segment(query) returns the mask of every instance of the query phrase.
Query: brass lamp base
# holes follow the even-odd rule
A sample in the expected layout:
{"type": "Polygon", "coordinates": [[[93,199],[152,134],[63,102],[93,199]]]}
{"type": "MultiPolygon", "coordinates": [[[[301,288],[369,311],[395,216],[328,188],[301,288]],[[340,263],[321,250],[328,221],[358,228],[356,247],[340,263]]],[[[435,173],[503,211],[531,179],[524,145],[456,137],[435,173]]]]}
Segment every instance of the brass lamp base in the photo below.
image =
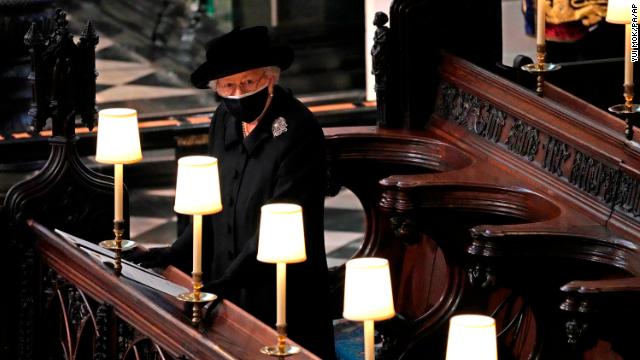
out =
{"type": "Polygon", "coordinates": [[[521,69],[528,72],[533,73],[541,73],[555,71],[561,69],[561,65],[552,63],[533,63],[531,64],[527,64],[522,66],[521,69]]]}
{"type": "Polygon", "coordinates": [[[121,255],[122,251],[129,250],[136,246],[136,242],[129,240],[123,240],[122,237],[124,233],[124,220],[113,220],[114,226],[113,231],[116,238],[111,240],[106,240],[99,243],[100,246],[107,249],[115,251],[114,265],[114,269],[116,276],[120,275],[122,270],[121,255]]]}
{"type": "Polygon", "coordinates": [[[193,292],[184,293],[177,296],[176,298],[181,301],[188,302],[193,304],[191,321],[192,325],[198,327],[202,319],[201,307],[201,303],[205,303],[213,301],[218,297],[213,294],[199,291],[201,285],[198,285],[197,290],[193,292]]]}
{"type": "Polygon", "coordinates": [[[535,63],[523,65],[521,68],[523,70],[533,74],[537,74],[536,92],[538,96],[543,96],[543,91],[544,73],[559,70],[561,67],[561,65],[551,63],[539,62],[540,63],[535,63]]]}
{"type": "Polygon", "coordinates": [[[217,296],[211,293],[201,292],[198,295],[194,292],[190,292],[188,293],[184,293],[177,296],[177,300],[178,299],[185,302],[196,303],[210,302],[216,300],[217,296]]]}
{"type": "Polygon", "coordinates": [[[273,346],[267,346],[260,348],[260,352],[266,355],[271,356],[284,357],[294,355],[300,352],[302,350],[296,346],[285,345],[284,348],[280,348],[277,344],[273,346]]]}
{"type": "MultiPolygon", "coordinates": [[[[138,244],[134,241],[130,240],[121,240],[121,244],[120,249],[122,251],[127,251],[132,249],[136,247],[137,245],[138,244]]],[[[99,243],[99,245],[103,248],[111,250],[115,250],[118,249],[117,243],[116,240],[106,240],[99,243]]]]}
{"type": "Polygon", "coordinates": [[[300,352],[302,350],[297,346],[292,346],[286,344],[287,335],[286,337],[286,323],[276,325],[278,335],[277,340],[277,344],[272,346],[265,346],[260,349],[260,352],[264,354],[269,356],[280,357],[284,357],[294,355],[300,352]]]}
{"type": "Polygon", "coordinates": [[[524,65],[520,68],[523,70],[533,74],[537,74],[537,79],[536,92],[538,96],[542,97],[543,93],[544,73],[558,70],[562,67],[557,64],[549,63],[545,62],[546,54],[546,46],[543,42],[543,44],[536,44],[536,63],[524,65]]]}
{"type": "Polygon", "coordinates": [[[177,296],[177,299],[181,301],[188,302],[193,304],[192,313],[192,317],[191,321],[192,325],[197,327],[200,323],[202,319],[201,308],[201,303],[211,302],[218,298],[213,294],[205,292],[201,292],[202,284],[201,279],[202,273],[199,271],[192,272],[193,292],[183,293],[177,296]]]}
{"type": "Polygon", "coordinates": [[[624,115],[633,114],[640,112],[640,104],[631,104],[631,106],[627,106],[626,104],[618,104],[612,106],[608,108],[609,111],[613,113],[620,114],[624,115]]]}
{"type": "Polygon", "coordinates": [[[633,117],[634,115],[640,113],[640,104],[629,103],[634,100],[631,97],[627,103],[623,104],[619,104],[612,106],[608,108],[609,111],[618,115],[624,118],[626,123],[625,135],[627,140],[633,140],[633,128],[635,124],[633,117]]]}

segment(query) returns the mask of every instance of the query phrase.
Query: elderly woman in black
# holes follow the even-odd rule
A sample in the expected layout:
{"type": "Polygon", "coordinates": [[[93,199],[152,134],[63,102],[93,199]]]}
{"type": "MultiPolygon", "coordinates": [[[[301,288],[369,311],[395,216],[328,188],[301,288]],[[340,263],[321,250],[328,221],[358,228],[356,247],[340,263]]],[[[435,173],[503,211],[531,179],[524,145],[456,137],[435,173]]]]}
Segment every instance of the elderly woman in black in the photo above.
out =
{"type": "MultiPolygon", "coordinates": [[[[323,132],[312,113],[289,93],[277,85],[280,71],[288,68],[293,60],[293,51],[288,47],[272,46],[265,26],[232,31],[206,44],[206,61],[191,76],[192,83],[199,88],[212,88],[222,100],[212,119],[209,134],[209,154],[218,159],[223,209],[221,213],[205,217],[203,221],[203,290],[215,293],[234,302],[267,324],[275,324],[275,266],[258,262],[256,258],[261,205],[277,202],[297,203],[303,208],[307,261],[289,265],[287,271],[287,320],[289,337],[324,359],[334,359],[333,331],[329,312],[327,267],[323,235],[323,214],[326,168],[323,132]]],[[[191,270],[192,235],[190,230],[183,234],[168,248],[152,250],[144,255],[143,265],[153,266],[175,265],[187,272],[191,270]]]]}

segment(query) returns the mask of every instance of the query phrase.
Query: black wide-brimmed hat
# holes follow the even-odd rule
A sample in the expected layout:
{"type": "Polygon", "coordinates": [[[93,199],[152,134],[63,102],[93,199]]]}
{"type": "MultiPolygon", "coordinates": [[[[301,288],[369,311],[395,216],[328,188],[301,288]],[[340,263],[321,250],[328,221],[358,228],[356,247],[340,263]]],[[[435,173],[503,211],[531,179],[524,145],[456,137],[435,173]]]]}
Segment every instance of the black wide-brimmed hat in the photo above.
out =
{"type": "Polygon", "coordinates": [[[202,89],[207,88],[210,81],[245,71],[266,66],[277,66],[282,70],[288,69],[293,60],[293,50],[287,46],[276,46],[271,44],[267,28],[262,26],[240,29],[235,29],[228,33],[209,41],[205,46],[206,52],[206,61],[191,74],[191,80],[194,86],[202,89]]]}

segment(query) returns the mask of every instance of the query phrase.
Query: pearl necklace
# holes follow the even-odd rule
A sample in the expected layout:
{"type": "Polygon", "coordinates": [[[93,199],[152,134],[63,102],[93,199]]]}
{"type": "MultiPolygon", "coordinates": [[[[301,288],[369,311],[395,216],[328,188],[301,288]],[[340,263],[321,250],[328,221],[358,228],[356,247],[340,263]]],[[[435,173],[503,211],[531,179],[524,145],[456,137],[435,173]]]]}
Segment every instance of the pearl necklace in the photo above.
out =
{"type": "MultiPolygon", "coordinates": [[[[253,130],[259,121],[260,121],[267,110],[271,103],[271,100],[274,94],[270,92],[269,94],[269,98],[262,112],[254,122],[256,125],[253,126],[252,129],[253,130]]],[[[242,129],[243,137],[247,137],[248,136],[250,132],[248,123],[242,122],[242,129]]]]}
{"type": "Polygon", "coordinates": [[[242,123],[242,128],[243,136],[246,137],[249,135],[249,132],[247,123],[243,122],[242,123]]]}

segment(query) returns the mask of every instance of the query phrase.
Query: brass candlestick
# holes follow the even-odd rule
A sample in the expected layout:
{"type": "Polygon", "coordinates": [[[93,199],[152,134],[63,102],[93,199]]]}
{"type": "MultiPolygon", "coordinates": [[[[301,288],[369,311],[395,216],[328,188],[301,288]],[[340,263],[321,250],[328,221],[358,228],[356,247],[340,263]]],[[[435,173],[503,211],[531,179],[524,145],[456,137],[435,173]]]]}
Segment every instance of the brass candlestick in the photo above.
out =
{"type": "Polygon", "coordinates": [[[206,303],[214,300],[218,297],[212,293],[201,292],[202,284],[201,277],[203,272],[192,272],[193,292],[185,293],[181,294],[177,296],[178,299],[185,302],[189,302],[193,304],[192,315],[191,321],[193,326],[197,326],[200,324],[202,316],[201,311],[201,303],[206,303]]]}
{"type": "Polygon", "coordinates": [[[103,109],[99,113],[99,129],[96,144],[96,161],[102,163],[113,165],[114,177],[114,231],[115,239],[103,241],[99,244],[104,248],[115,251],[115,262],[114,266],[116,275],[120,275],[122,269],[121,258],[121,252],[132,249],[136,245],[134,241],[121,239],[124,233],[123,208],[123,193],[124,189],[123,178],[123,165],[133,163],[141,160],[142,156],[140,144],[137,117],[137,111],[133,109],[119,108],[103,109]]]}
{"type": "Polygon", "coordinates": [[[191,323],[195,326],[199,326],[201,318],[201,304],[215,300],[218,296],[201,292],[202,284],[202,223],[203,215],[208,215],[220,212],[222,208],[218,171],[218,159],[207,156],[188,156],[179,159],[174,210],[179,213],[193,215],[193,263],[192,274],[193,292],[180,294],[177,298],[182,301],[193,303],[191,323]]]}
{"type": "Polygon", "coordinates": [[[261,353],[271,356],[280,357],[284,357],[293,355],[298,353],[302,350],[296,346],[287,345],[286,342],[287,335],[286,332],[286,324],[277,324],[276,327],[278,335],[277,344],[273,346],[265,346],[260,349],[261,353]]]}
{"type": "Polygon", "coordinates": [[[544,73],[558,70],[562,67],[558,64],[548,63],[545,62],[546,54],[546,45],[537,45],[536,50],[536,63],[524,65],[521,68],[521,69],[533,74],[537,74],[536,92],[541,98],[543,95],[544,73]]]}
{"type": "Polygon", "coordinates": [[[284,357],[300,353],[300,347],[285,344],[287,336],[286,329],[286,275],[287,263],[300,263],[307,259],[306,253],[302,207],[296,204],[280,203],[272,203],[261,206],[261,215],[257,259],[262,262],[276,264],[276,316],[277,344],[273,346],[265,346],[260,349],[261,353],[271,356],[284,357]]]}
{"type": "Polygon", "coordinates": [[[114,226],[113,231],[115,238],[111,240],[106,240],[99,243],[100,246],[106,249],[112,250],[115,252],[114,269],[116,275],[120,275],[122,270],[121,259],[121,255],[122,251],[132,250],[136,245],[135,241],[127,240],[123,240],[122,237],[124,233],[124,220],[114,220],[113,222],[114,226]]]}
{"type": "Polygon", "coordinates": [[[625,119],[626,126],[625,131],[625,136],[627,140],[633,140],[633,128],[635,122],[633,116],[639,112],[640,112],[640,104],[633,104],[634,93],[633,84],[624,84],[623,96],[625,100],[625,104],[619,104],[609,107],[608,110],[613,113],[617,114],[625,119]]]}

